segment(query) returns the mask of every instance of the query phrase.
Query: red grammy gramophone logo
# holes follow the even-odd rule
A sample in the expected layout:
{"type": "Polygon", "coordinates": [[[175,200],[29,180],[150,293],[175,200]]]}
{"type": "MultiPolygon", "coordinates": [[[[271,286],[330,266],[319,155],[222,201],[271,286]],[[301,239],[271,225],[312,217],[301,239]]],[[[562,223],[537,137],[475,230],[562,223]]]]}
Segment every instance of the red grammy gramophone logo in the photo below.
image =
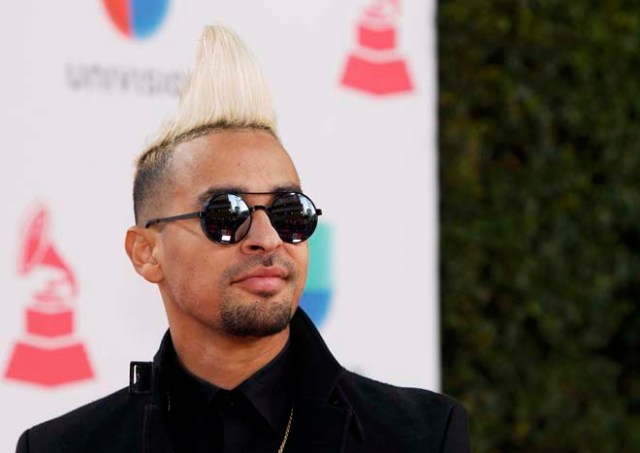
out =
{"type": "Polygon", "coordinates": [[[343,86],[377,95],[385,95],[413,91],[413,85],[408,71],[406,62],[397,49],[397,20],[400,15],[400,0],[378,0],[372,5],[366,8],[357,25],[357,37],[358,45],[348,58],[341,82],[343,86]]]}
{"type": "Polygon", "coordinates": [[[92,378],[93,372],[85,348],[74,335],[74,312],[70,303],[77,295],[77,285],[73,272],[56,251],[48,236],[49,216],[45,207],[39,207],[27,225],[18,271],[23,276],[38,274],[42,282],[33,293],[32,299],[26,309],[26,331],[23,336],[15,345],[5,374],[7,378],[47,386],[55,386],[71,382],[92,378]]]}

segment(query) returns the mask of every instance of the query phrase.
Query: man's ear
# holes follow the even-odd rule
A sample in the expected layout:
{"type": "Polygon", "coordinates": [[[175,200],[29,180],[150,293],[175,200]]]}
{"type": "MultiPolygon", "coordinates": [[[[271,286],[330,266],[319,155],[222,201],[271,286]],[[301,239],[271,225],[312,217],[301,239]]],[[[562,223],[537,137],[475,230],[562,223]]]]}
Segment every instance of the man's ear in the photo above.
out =
{"type": "Polygon", "coordinates": [[[161,266],[154,255],[156,245],[156,236],[153,231],[136,226],[132,226],[127,230],[125,238],[125,249],[136,271],[149,282],[158,283],[163,280],[163,275],[161,266]]]}

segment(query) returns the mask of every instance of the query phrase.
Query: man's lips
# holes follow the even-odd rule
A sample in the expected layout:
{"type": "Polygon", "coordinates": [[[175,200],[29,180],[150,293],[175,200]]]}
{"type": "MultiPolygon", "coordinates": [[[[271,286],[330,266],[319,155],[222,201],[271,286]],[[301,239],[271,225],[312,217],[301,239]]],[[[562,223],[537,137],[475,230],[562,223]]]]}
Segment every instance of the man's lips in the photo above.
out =
{"type": "Polygon", "coordinates": [[[273,267],[262,267],[241,275],[233,279],[231,283],[239,286],[251,292],[261,293],[268,292],[276,292],[283,288],[286,282],[289,273],[284,269],[280,267],[275,266],[273,267]]]}

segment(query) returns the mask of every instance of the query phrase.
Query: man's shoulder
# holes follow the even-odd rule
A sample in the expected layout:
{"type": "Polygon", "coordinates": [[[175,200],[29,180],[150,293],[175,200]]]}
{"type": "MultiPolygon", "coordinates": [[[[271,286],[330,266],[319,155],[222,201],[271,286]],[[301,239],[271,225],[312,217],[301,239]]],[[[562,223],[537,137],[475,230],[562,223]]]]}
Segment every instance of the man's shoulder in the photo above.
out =
{"type": "MultiPolygon", "coordinates": [[[[78,408],[58,417],[37,425],[24,432],[19,441],[18,453],[28,452],[47,453],[86,451],[78,448],[86,449],[91,444],[98,445],[110,436],[113,437],[123,425],[127,425],[127,431],[131,431],[131,425],[139,424],[142,429],[142,422],[141,411],[135,409],[139,405],[141,410],[144,405],[144,398],[132,398],[127,387],[78,408]]],[[[126,443],[128,439],[121,439],[117,441],[126,443]]]]}
{"type": "Polygon", "coordinates": [[[426,412],[433,414],[446,414],[456,407],[463,408],[457,401],[446,395],[432,391],[419,388],[397,386],[375,380],[347,370],[341,382],[341,388],[355,404],[361,404],[365,406],[371,404],[392,404],[404,411],[426,412]]]}
{"type": "Polygon", "coordinates": [[[344,398],[352,409],[365,436],[370,442],[372,437],[378,442],[396,444],[415,440],[421,445],[447,445],[448,451],[468,451],[468,436],[467,413],[462,405],[449,396],[424,389],[396,386],[378,381],[347,371],[338,385],[344,398]]]}

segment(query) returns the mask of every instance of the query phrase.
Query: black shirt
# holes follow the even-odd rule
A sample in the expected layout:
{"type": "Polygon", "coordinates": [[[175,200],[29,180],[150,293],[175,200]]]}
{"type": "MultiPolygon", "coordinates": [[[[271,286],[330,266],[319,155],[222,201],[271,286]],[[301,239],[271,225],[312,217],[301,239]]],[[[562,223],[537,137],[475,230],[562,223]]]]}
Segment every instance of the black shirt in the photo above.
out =
{"type": "Polygon", "coordinates": [[[258,452],[263,453],[276,452],[282,442],[291,410],[289,345],[287,344],[273,360],[233,390],[223,390],[193,375],[180,364],[175,353],[170,355],[168,375],[169,379],[168,410],[170,432],[176,453],[233,453],[238,452],[249,453],[258,452]]]}

